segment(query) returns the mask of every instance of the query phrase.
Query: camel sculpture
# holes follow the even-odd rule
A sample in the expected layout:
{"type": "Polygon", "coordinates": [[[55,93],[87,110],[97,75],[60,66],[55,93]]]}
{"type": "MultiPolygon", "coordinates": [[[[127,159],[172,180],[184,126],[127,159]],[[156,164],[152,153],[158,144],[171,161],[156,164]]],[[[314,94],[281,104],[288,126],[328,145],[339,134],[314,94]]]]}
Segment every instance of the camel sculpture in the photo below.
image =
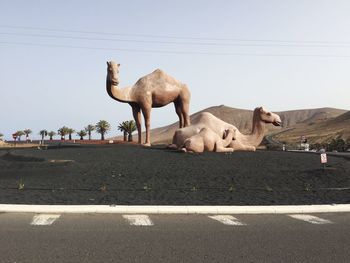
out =
{"type": "Polygon", "coordinates": [[[119,83],[119,70],[120,64],[111,61],[107,63],[107,77],[106,84],[107,92],[110,97],[120,102],[127,103],[132,107],[133,116],[136,123],[138,134],[138,143],[141,143],[141,126],[142,122],[141,117],[141,110],[144,117],[146,132],[145,146],[150,146],[150,117],[152,108],[162,107],[172,102],[174,103],[176,112],[179,118],[179,127],[182,128],[190,125],[189,111],[189,106],[191,94],[186,85],[178,81],[161,70],[159,69],[139,79],[133,86],[124,88],[122,89],[118,87],[119,83]]]}
{"type": "Polygon", "coordinates": [[[209,128],[205,127],[206,128],[202,128],[198,134],[192,136],[184,141],[183,147],[181,150],[185,152],[200,153],[205,151],[222,152],[232,152],[235,150],[232,148],[226,148],[231,142],[234,137],[235,130],[231,129],[229,130],[225,130],[223,135],[221,137],[209,128]]]}
{"type": "MultiPolygon", "coordinates": [[[[234,131],[233,134],[233,138],[229,144],[223,147],[231,148],[235,151],[239,150],[246,151],[255,151],[257,146],[260,145],[265,133],[265,125],[270,123],[276,126],[281,126],[281,118],[276,114],[268,111],[262,107],[257,107],[253,113],[253,124],[251,133],[247,135],[240,133],[238,129],[234,126],[221,120],[210,113],[206,112],[200,113],[200,114],[195,123],[187,127],[176,130],[174,135],[172,144],[168,146],[169,148],[182,150],[184,147],[186,150],[186,141],[190,140],[194,137],[197,141],[196,137],[201,135],[206,141],[206,136],[202,136],[200,132],[205,128],[209,129],[223,139],[226,130],[234,131]]],[[[197,148],[192,143],[192,148],[197,148]]],[[[198,149],[202,148],[199,144],[198,149]]]]}

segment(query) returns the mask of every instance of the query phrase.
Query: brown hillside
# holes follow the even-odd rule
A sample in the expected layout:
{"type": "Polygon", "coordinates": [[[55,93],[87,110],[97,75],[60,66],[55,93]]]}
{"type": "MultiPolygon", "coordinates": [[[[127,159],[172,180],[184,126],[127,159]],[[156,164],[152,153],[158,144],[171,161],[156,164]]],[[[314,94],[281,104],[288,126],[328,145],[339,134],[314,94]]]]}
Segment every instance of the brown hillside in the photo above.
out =
{"type": "Polygon", "coordinates": [[[303,122],[308,123],[321,120],[326,120],[330,118],[336,117],[346,112],[346,110],[337,109],[331,108],[318,108],[314,109],[309,109],[297,110],[278,112],[281,118],[283,124],[283,128],[292,127],[299,123],[303,122]]]}
{"type": "MultiPolygon", "coordinates": [[[[321,108],[319,109],[293,110],[293,111],[274,112],[280,115],[283,123],[283,127],[275,127],[272,125],[268,125],[267,128],[268,132],[273,133],[295,126],[296,124],[305,122],[310,123],[333,118],[342,114],[347,111],[330,108],[321,108]]],[[[249,133],[251,129],[252,123],[253,111],[249,110],[232,108],[224,105],[210,107],[191,115],[191,121],[195,120],[201,112],[209,112],[221,119],[236,126],[242,133],[249,133]]],[[[178,126],[178,122],[166,126],[154,129],[151,132],[151,140],[153,144],[170,143],[173,135],[178,126]]],[[[118,139],[122,139],[122,137],[117,137],[118,139]]]]}
{"type": "Polygon", "coordinates": [[[334,138],[341,137],[346,140],[350,139],[350,112],[346,112],[338,116],[331,118],[311,121],[299,123],[294,126],[294,129],[275,135],[274,138],[279,141],[284,141],[288,143],[293,144],[299,143],[301,136],[306,136],[309,143],[325,143],[330,141],[334,138]]]}

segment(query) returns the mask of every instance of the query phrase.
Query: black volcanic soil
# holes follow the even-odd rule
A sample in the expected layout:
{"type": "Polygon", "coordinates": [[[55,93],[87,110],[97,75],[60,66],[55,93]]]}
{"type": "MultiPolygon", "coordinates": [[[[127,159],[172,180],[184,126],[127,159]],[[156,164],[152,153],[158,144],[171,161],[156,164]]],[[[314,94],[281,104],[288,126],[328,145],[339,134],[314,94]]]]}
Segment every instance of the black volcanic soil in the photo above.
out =
{"type": "Polygon", "coordinates": [[[320,155],[311,153],[277,152],[272,151],[238,152],[231,154],[206,153],[202,154],[187,154],[166,150],[160,147],[151,148],[129,145],[79,145],[81,146],[56,148],[45,150],[29,149],[5,151],[0,149],[0,204],[96,204],[119,205],[123,204],[146,205],[271,205],[278,204],[282,205],[350,203],[350,160],[344,157],[328,156],[329,163],[324,170],[320,164],[320,155]]]}

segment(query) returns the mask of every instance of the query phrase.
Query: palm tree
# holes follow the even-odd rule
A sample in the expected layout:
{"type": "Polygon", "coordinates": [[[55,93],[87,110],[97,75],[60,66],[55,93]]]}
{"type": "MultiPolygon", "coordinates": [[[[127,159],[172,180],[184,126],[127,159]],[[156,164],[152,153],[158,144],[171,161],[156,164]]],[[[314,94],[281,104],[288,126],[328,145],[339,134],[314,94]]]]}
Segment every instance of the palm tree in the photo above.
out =
{"type": "Polygon", "coordinates": [[[124,133],[124,141],[128,140],[129,142],[133,141],[132,133],[136,130],[136,123],[132,120],[128,121],[125,121],[120,124],[119,123],[118,129],[124,133]]]}
{"type": "Polygon", "coordinates": [[[69,140],[72,140],[72,134],[75,133],[75,130],[71,128],[68,128],[67,132],[69,136],[69,140]]]}
{"type": "Polygon", "coordinates": [[[128,134],[128,140],[129,142],[133,141],[132,133],[136,130],[136,124],[134,120],[131,120],[129,121],[128,122],[127,130],[128,134]]]}
{"type": "Polygon", "coordinates": [[[22,131],[18,131],[16,132],[18,140],[19,141],[21,141],[21,136],[25,135],[26,134],[22,131]]]}
{"type": "Polygon", "coordinates": [[[88,135],[87,134],[86,130],[82,130],[76,133],[78,134],[76,135],[80,136],[80,140],[84,140],[84,136],[88,135]]]}
{"type": "Polygon", "coordinates": [[[50,140],[53,140],[53,136],[57,135],[55,134],[57,133],[53,131],[49,131],[51,132],[48,132],[48,136],[50,137],[50,140]]]}
{"type": "Polygon", "coordinates": [[[105,139],[104,135],[111,129],[110,125],[107,121],[103,120],[100,120],[96,125],[96,129],[97,133],[100,133],[101,135],[101,140],[104,140],[105,139]]]}
{"type": "Polygon", "coordinates": [[[61,137],[61,140],[65,140],[65,137],[68,133],[69,128],[65,126],[61,127],[63,128],[58,129],[58,133],[61,137]]]}
{"type": "Polygon", "coordinates": [[[92,131],[96,130],[95,129],[95,126],[91,124],[89,124],[89,125],[85,127],[85,131],[87,132],[89,140],[91,140],[91,135],[92,131]]]}
{"type": "Polygon", "coordinates": [[[1,132],[0,134],[0,139],[1,141],[3,136],[4,136],[1,132]]]}
{"type": "Polygon", "coordinates": [[[26,129],[23,131],[26,136],[26,140],[28,143],[29,139],[29,134],[33,133],[32,132],[32,130],[28,129],[26,129]]]}
{"type": "Polygon", "coordinates": [[[42,144],[44,142],[44,138],[46,137],[48,133],[47,134],[47,130],[43,129],[45,130],[42,130],[38,133],[41,135],[42,139],[42,144]]]}
{"type": "Polygon", "coordinates": [[[118,126],[118,130],[122,132],[123,132],[123,140],[126,141],[127,141],[128,137],[127,139],[128,135],[127,137],[128,133],[127,128],[127,121],[125,121],[121,123],[118,126]]]}

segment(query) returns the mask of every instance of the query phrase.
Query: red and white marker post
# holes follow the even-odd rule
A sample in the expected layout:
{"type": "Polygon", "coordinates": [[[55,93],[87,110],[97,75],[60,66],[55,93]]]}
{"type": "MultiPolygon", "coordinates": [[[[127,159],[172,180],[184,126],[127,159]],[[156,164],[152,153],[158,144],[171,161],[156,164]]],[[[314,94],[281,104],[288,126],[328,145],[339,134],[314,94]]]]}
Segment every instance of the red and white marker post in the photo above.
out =
{"type": "Polygon", "coordinates": [[[328,162],[327,158],[327,154],[325,153],[321,153],[320,157],[321,163],[322,165],[323,163],[323,165],[324,170],[327,162],[328,162]]]}

